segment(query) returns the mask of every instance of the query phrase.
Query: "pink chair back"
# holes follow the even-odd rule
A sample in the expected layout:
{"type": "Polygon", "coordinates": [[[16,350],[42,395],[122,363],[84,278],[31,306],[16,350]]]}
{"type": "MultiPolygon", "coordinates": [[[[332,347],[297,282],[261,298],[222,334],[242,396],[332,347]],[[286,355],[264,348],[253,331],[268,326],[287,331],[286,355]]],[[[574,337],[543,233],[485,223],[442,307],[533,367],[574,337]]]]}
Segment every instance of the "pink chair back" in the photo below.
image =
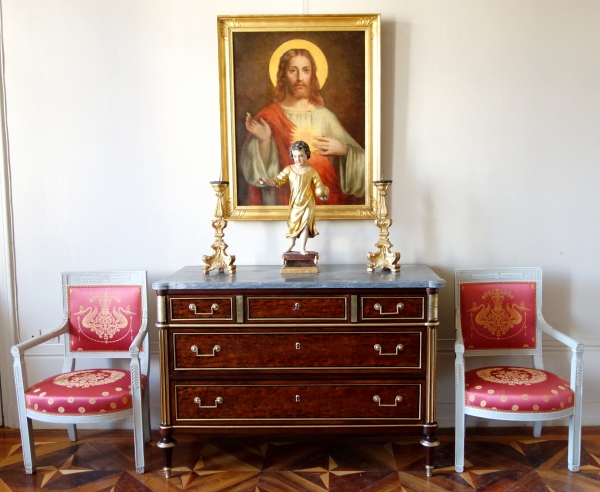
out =
{"type": "Polygon", "coordinates": [[[499,281],[497,282],[481,282],[460,284],[460,302],[461,330],[466,350],[484,350],[519,349],[529,350],[537,348],[536,301],[536,282],[521,282],[499,281]]]}
{"type": "Polygon", "coordinates": [[[144,314],[142,285],[67,285],[66,292],[68,305],[69,331],[69,351],[73,354],[95,352],[129,352],[129,347],[141,328],[144,314]]]}

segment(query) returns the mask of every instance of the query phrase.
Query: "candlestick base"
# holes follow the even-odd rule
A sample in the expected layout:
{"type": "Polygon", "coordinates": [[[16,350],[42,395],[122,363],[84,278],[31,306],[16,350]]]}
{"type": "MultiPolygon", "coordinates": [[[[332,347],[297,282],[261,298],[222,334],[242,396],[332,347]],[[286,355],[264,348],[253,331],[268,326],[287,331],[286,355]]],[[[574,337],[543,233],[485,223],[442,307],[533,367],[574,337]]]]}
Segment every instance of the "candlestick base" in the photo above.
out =
{"type": "Polygon", "coordinates": [[[379,235],[380,239],[375,245],[378,249],[375,253],[368,252],[367,257],[370,262],[367,266],[367,271],[373,271],[379,267],[384,271],[389,271],[393,273],[399,273],[401,268],[398,262],[400,258],[400,253],[395,253],[391,251],[392,245],[388,238],[389,234],[388,230],[393,221],[387,217],[387,209],[385,201],[387,190],[392,182],[391,180],[380,180],[373,183],[376,186],[378,194],[378,201],[376,213],[377,217],[375,224],[380,228],[379,235]]]}
{"type": "Polygon", "coordinates": [[[215,212],[215,220],[212,221],[212,226],[215,230],[215,240],[211,247],[215,252],[211,255],[203,255],[203,261],[207,264],[203,266],[203,270],[204,274],[208,274],[211,270],[225,271],[230,274],[234,274],[236,270],[234,255],[227,255],[226,250],[228,246],[223,240],[224,232],[223,232],[227,225],[227,221],[224,217],[223,208],[223,195],[230,182],[224,181],[211,181],[210,183],[215,191],[217,199],[217,204],[215,212]]]}

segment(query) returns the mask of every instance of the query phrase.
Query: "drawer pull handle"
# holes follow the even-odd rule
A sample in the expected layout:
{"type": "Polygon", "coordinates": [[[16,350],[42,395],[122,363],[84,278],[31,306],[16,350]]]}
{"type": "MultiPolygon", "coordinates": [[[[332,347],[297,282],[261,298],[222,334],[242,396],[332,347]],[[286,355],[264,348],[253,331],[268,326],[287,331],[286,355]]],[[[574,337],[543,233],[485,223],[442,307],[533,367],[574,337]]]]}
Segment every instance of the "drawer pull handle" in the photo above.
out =
{"type": "Polygon", "coordinates": [[[402,351],[404,347],[403,344],[398,344],[396,347],[396,352],[394,353],[382,353],[382,349],[381,345],[377,344],[375,344],[374,347],[375,350],[379,352],[379,355],[398,355],[400,351],[402,351]]]}
{"type": "Polygon", "coordinates": [[[295,303],[294,306],[293,310],[300,310],[301,306],[299,303],[295,303]]]}
{"type": "Polygon", "coordinates": [[[397,303],[396,308],[396,312],[388,312],[384,313],[383,311],[383,307],[378,303],[377,302],[374,306],[375,311],[379,311],[380,315],[396,315],[404,308],[404,304],[402,303],[397,303]]]}
{"type": "Polygon", "coordinates": [[[221,351],[221,347],[219,345],[215,345],[213,348],[212,354],[198,354],[199,350],[197,346],[193,345],[190,350],[195,353],[197,357],[212,357],[216,356],[216,353],[221,351]]]}
{"type": "Polygon", "coordinates": [[[373,396],[373,401],[378,403],[378,406],[380,406],[396,407],[398,403],[403,401],[401,400],[403,400],[401,396],[396,396],[394,402],[394,404],[382,404],[381,402],[381,398],[377,395],[373,396]]]}
{"type": "Polygon", "coordinates": [[[300,402],[300,395],[296,395],[295,397],[295,401],[298,402],[300,402]]]}
{"type": "Polygon", "coordinates": [[[193,402],[199,405],[199,408],[217,408],[219,404],[221,404],[223,402],[223,398],[221,397],[217,397],[215,400],[215,405],[213,406],[202,406],[201,399],[200,397],[195,397],[193,402]]]}
{"type": "Polygon", "coordinates": [[[190,303],[192,304],[189,304],[189,310],[193,312],[195,314],[193,315],[202,316],[208,316],[213,315],[215,311],[219,310],[219,305],[215,303],[212,304],[210,313],[201,313],[197,312],[197,307],[194,303],[190,303]]]}

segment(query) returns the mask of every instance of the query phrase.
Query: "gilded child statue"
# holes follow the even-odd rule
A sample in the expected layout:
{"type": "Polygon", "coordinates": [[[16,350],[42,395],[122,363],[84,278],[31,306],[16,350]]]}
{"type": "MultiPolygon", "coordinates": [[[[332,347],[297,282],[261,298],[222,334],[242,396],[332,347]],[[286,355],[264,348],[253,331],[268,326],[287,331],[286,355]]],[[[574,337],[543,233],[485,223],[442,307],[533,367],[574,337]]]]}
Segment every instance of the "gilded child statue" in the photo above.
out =
{"type": "Polygon", "coordinates": [[[295,141],[290,148],[289,154],[294,164],[286,166],[275,178],[261,177],[260,182],[267,185],[279,187],[289,182],[290,186],[290,200],[288,222],[288,232],[285,236],[291,240],[286,252],[291,252],[298,238],[300,238],[300,253],[304,255],[308,254],[306,248],[308,238],[314,238],[318,233],[316,226],[316,210],[315,195],[321,200],[327,200],[329,193],[329,188],[324,185],[316,169],[308,164],[311,153],[309,146],[303,141],[295,141]]]}

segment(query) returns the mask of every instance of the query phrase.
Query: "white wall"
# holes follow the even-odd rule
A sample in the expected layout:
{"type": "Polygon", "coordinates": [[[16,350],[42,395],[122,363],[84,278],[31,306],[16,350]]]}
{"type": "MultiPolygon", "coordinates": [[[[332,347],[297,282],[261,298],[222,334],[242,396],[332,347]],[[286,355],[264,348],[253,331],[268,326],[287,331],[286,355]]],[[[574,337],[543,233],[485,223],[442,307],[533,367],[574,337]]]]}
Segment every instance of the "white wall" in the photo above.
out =
{"type": "MultiPolygon", "coordinates": [[[[386,176],[395,180],[387,197],[393,223],[389,236],[403,263],[426,263],[449,282],[442,293],[439,365],[439,423],[451,426],[453,411],[453,268],[533,264],[544,268],[544,308],[547,321],[586,343],[586,361],[584,423],[600,425],[600,394],[593,382],[599,368],[594,285],[600,274],[598,225],[600,141],[600,1],[449,0],[287,0],[208,2],[201,0],[2,0],[7,99],[21,339],[55,328],[61,319],[60,274],[61,270],[146,269],[150,283],[186,265],[201,264],[213,241],[212,217],[215,201],[208,181],[218,179],[220,164],[219,105],[216,15],[225,15],[310,13],[382,13],[382,162],[386,176]]],[[[364,263],[378,236],[372,221],[322,221],[311,248],[320,251],[322,263],[364,263]]],[[[224,237],[238,264],[277,264],[285,243],[283,222],[231,222],[224,237]]],[[[31,358],[36,372],[56,363],[56,347],[49,345],[31,358]]],[[[546,368],[564,368],[565,352],[551,344],[546,368]]],[[[15,409],[5,402],[5,421],[16,425],[15,409]]],[[[158,391],[152,394],[154,426],[157,422],[158,391]]],[[[154,297],[150,293],[151,323],[155,322],[154,297]]],[[[2,370],[5,389],[12,374],[2,370]]]]}

